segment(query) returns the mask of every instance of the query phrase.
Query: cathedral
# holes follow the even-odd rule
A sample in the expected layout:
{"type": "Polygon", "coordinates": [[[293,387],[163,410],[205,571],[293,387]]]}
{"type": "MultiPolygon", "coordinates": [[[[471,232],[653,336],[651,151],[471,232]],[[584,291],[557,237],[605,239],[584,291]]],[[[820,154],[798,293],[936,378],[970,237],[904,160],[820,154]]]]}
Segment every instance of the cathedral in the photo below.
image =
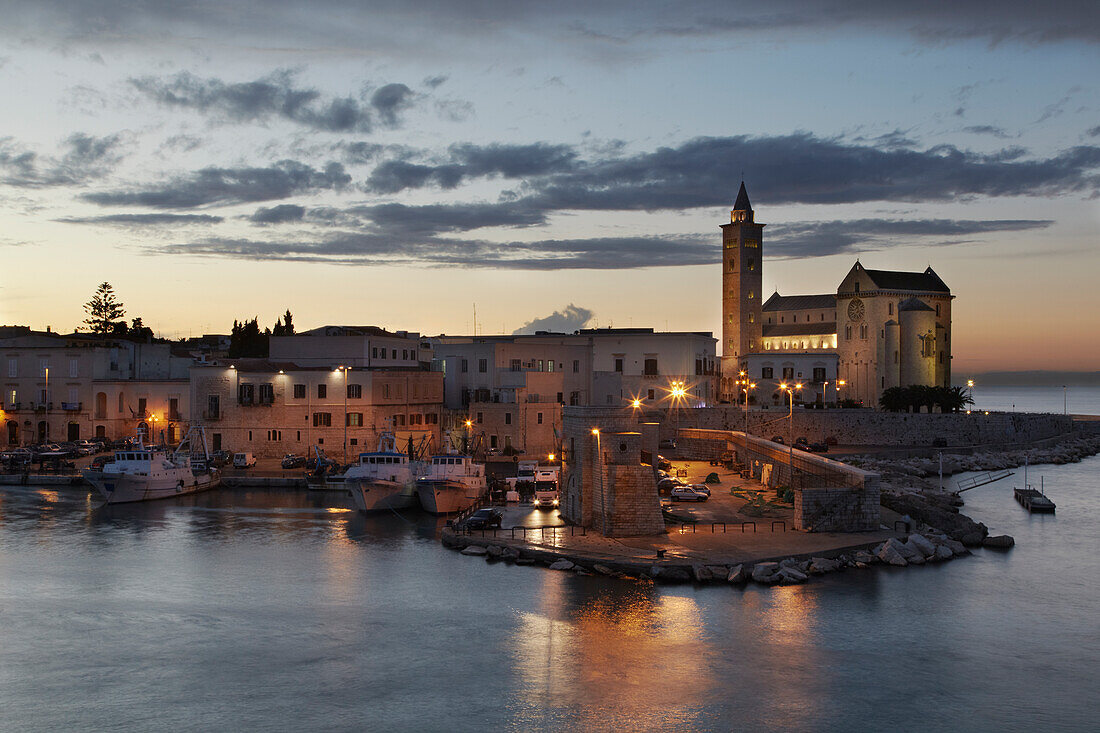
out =
{"type": "Polygon", "coordinates": [[[867,407],[877,407],[882,390],[895,386],[924,385],[950,386],[951,292],[930,266],[921,273],[867,269],[857,260],[833,294],[783,296],[776,292],[764,301],[762,291],[763,224],[756,223],[746,188],[742,181],[728,224],[722,224],[722,358],[721,401],[740,402],[750,391],[758,404],[777,404],[787,399],[777,386],[786,381],[803,385],[794,400],[809,403],[833,403],[847,398],[867,407]],[[743,382],[756,383],[755,391],[743,382]]]}

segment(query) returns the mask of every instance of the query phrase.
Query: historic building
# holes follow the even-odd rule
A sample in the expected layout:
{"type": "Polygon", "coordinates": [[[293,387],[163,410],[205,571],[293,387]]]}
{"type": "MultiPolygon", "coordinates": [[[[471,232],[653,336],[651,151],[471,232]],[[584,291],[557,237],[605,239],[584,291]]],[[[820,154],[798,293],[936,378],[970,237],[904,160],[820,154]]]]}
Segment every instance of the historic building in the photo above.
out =
{"type": "Polygon", "coordinates": [[[874,408],[884,388],[917,384],[950,386],[951,291],[930,266],[922,272],[868,270],[857,260],[834,293],[783,296],[776,292],[761,304],[763,224],[757,224],[743,181],[731,214],[731,223],[721,225],[723,246],[723,337],[721,399],[729,403],[741,400],[751,391],[757,402],[779,404],[784,398],[777,388],[780,383],[792,381],[804,385],[795,401],[829,403],[848,398],[874,408]],[[743,377],[757,384],[755,391],[745,388],[743,377]]]}

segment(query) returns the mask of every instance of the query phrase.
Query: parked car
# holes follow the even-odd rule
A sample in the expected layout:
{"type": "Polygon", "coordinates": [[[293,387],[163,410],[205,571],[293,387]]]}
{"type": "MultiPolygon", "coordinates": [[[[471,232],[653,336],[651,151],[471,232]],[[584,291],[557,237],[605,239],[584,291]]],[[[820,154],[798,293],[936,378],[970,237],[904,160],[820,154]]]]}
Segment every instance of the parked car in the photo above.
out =
{"type": "Polygon", "coordinates": [[[699,493],[705,494],[709,498],[711,495],[711,489],[704,483],[700,483],[696,484],[692,484],[691,487],[694,490],[699,493]]]}
{"type": "Polygon", "coordinates": [[[98,451],[98,445],[92,441],[87,439],[83,439],[74,441],[74,444],[79,451],[81,455],[90,455],[98,451]]]}
{"type": "Polygon", "coordinates": [[[785,445],[785,441],[782,436],[776,435],[771,438],[771,442],[777,443],[781,445],[785,445]]]}
{"type": "Polygon", "coordinates": [[[664,470],[666,471],[671,470],[671,462],[663,456],[659,455],[657,457],[657,468],[660,470],[664,470]]]}
{"type": "Polygon", "coordinates": [[[671,499],[674,501],[705,501],[710,497],[706,494],[698,492],[690,486],[683,485],[673,488],[670,492],[671,499]]]}
{"type": "Polygon", "coordinates": [[[657,484],[658,489],[662,491],[667,491],[679,487],[687,486],[687,484],[678,478],[672,477],[665,477],[667,478],[660,479],[657,484]]]}
{"type": "Polygon", "coordinates": [[[306,457],[304,456],[293,454],[285,454],[281,462],[281,468],[286,469],[304,468],[306,464],[306,457]]]}
{"type": "Polygon", "coordinates": [[[233,457],[233,464],[234,468],[249,468],[256,465],[256,460],[251,452],[243,452],[241,453],[235,453],[233,457]]]}
{"type": "Polygon", "coordinates": [[[463,522],[463,526],[468,529],[481,529],[493,527],[500,528],[504,513],[497,509],[489,508],[484,508],[477,511],[463,522]]]}

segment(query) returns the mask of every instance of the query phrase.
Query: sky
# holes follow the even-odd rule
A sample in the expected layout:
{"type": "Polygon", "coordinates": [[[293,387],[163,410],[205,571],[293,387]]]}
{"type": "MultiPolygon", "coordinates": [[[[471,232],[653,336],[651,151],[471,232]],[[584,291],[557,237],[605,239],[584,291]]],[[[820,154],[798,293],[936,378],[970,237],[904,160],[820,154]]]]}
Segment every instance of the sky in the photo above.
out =
{"type": "Polygon", "coordinates": [[[165,338],[228,332],[233,320],[257,317],[267,327],[288,308],[299,330],[326,324],[373,325],[434,335],[629,326],[720,333],[720,233],[743,176],[763,235],[765,295],[833,292],[857,258],[869,269],[922,270],[930,264],[952,289],[954,374],[1011,369],[1100,370],[1100,13],[1093,2],[849,0],[525,2],[521,0],[322,0],[255,3],[224,0],[0,1],[0,323],[68,331],[80,325],[97,284],[109,281],[128,311],[165,338]]]}

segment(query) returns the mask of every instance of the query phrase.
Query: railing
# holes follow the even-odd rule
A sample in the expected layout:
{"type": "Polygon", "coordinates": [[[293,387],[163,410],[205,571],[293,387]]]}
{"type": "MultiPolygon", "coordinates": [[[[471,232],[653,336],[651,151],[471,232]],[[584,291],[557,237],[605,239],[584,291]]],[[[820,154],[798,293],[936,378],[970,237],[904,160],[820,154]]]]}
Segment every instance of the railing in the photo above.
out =
{"type": "Polygon", "coordinates": [[[67,411],[82,411],[82,402],[62,402],[62,410],[67,411]]]}
{"type": "MultiPolygon", "coordinates": [[[[755,521],[745,521],[743,522],[713,522],[709,523],[711,533],[714,534],[718,532],[717,527],[721,526],[721,532],[725,533],[730,530],[731,526],[740,526],[743,535],[747,526],[751,526],[754,534],[757,530],[755,521]]],[[[697,522],[682,522],[678,531],[681,534],[687,534],[689,526],[691,534],[697,533],[697,522]]],[[[775,531],[775,525],[782,525],[782,530],[786,532],[786,523],[780,520],[772,523],[771,531],[775,531]]]]}
{"type": "Polygon", "coordinates": [[[462,526],[459,522],[455,522],[453,528],[455,534],[470,536],[478,534],[483,537],[489,536],[498,537],[498,532],[502,533],[507,532],[510,539],[516,539],[516,531],[521,532],[521,538],[526,541],[528,532],[540,532],[540,539],[545,538],[546,531],[550,530],[555,539],[559,530],[569,529],[570,536],[586,536],[586,528],[578,525],[548,525],[530,526],[516,525],[510,528],[490,527],[474,529],[462,526]]]}

